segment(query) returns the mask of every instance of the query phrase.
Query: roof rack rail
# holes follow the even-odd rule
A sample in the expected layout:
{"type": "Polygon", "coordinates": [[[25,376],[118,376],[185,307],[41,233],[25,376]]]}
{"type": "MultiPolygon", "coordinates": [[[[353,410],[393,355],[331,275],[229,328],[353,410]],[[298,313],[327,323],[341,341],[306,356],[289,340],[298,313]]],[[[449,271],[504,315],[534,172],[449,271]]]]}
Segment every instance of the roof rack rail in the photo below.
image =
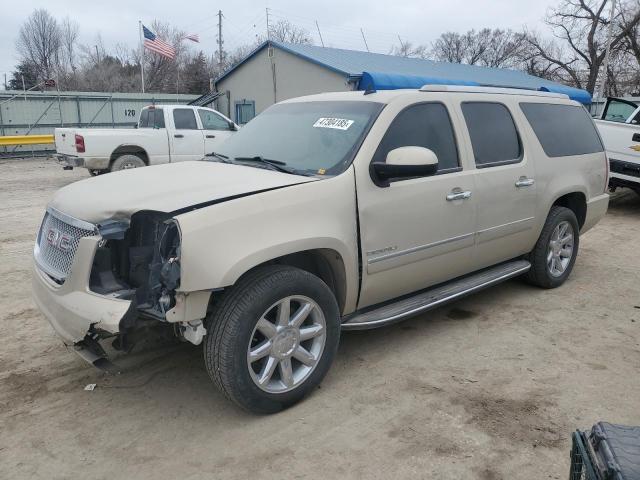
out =
{"type": "Polygon", "coordinates": [[[421,87],[418,91],[425,92],[448,92],[471,93],[492,93],[518,95],[540,96],[554,98],[570,98],[565,93],[557,93],[524,87],[511,87],[488,85],[468,86],[456,85],[426,84],[421,87]]]}

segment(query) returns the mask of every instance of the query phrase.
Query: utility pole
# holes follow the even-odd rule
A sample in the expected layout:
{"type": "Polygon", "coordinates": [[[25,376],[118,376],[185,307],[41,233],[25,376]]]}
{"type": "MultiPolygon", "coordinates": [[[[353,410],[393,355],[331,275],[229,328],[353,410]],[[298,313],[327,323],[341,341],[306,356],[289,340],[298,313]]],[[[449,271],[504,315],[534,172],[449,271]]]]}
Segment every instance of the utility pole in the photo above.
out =
{"type": "Polygon", "coordinates": [[[319,26],[317,19],[315,22],[319,36],[319,37],[323,48],[325,46],[323,40],[319,27],[319,26]]]}
{"type": "Polygon", "coordinates": [[[608,33],[605,54],[604,63],[604,77],[601,83],[601,88],[600,86],[598,97],[602,98],[606,93],[606,86],[608,75],[608,70],[610,54],[610,50],[611,42],[613,34],[613,27],[615,11],[615,5],[616,1],[612,0],[611,8],[610,13],[608,33]]]}
{"type": "Polygon", "coordinates": [[[269,9],[270,8],[266,7],[266,20],[267,36],[267,40],[271,40],[270,32],[269,9]]]}
{"type": "Polygon", "coordinates": [[[4,89],[6,92],[7,88],[7,75],[8,74],[4,73],[4,89]]]}
{"type": "Polygon", "coordinates": [[[218,55],[219,75],[222,74],[223,66],[223,49],[222,26],[222,21],[223,15],[221,10],[219,10],[218,15],[218,55]]]}
{"type": "Polygon", "coordinates": [[[360,29],[362,36],[367,52],[370,52],[365,36],[362,28],[360,28],[360,29]]]}

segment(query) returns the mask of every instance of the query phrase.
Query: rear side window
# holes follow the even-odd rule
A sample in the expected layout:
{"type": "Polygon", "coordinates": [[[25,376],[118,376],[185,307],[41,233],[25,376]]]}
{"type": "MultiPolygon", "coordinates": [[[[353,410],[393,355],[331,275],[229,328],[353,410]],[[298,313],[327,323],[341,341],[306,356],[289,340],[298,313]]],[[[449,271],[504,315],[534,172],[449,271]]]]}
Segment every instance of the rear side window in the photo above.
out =
{"type": "Polygon", "coordinates": [[[522,154],[521,142],[511,114],[506,106],[500,103],[480,102],[464,102],[461,107],[470,136],[476,165],[480,167],[484,167],[499,164],[518,162],[522,154]]]}
{"type": "Polygon", "coordinates": [[[432,150],[438,158],[438,171],[445,171],[459,167],[458,153],[453,129],[447,109],[442,103],[424,103],[410,106],[398,114],[389,127],[373,157],[373,162],[385,162],[388,152],[399,147],[410,146],[424,147],[432,150]]]}
{"type": "Polygon", "coordinates": [[[140,118],[138,128],[165,128],[164,118],[164,114],[162,109],[143,109],[140,114],[140,118]]]}
{"type": "Polygon", "coordinates": [[[593,122],[586,110],[582,106],[554,104],[532,103],[520,103],[520,107],[531,126],[547,156],[556,157],[587,154],[603,151],[603,147],[593,122]]]}
{"type": "Polygon", "coordinates": [[[173,112],[174,123],[175,125],[175,129],[179,130],[183,129],[194,130],[198,128],[197,125],[195,115],[193,110],[189,109],[175,109],[173,112]]]}

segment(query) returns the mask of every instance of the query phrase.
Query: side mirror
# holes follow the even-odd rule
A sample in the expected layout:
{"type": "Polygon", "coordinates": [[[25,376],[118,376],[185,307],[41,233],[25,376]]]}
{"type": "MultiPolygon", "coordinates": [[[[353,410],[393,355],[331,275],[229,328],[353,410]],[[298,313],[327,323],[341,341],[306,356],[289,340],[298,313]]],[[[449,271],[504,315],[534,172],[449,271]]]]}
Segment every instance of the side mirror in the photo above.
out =
{"type": "Polygon", "coordinates": [[[232,131],[237,131],[238,129],[236,125],[232,122],[229,122],[229,130],[232,131]]]}
{"type": "Polygon", "coordinates": [[[438,158],[432,150],[423,147],[413,146],[406,146],[397,148],[388,152],[385,163],[381,162],[374,162],[372,166],[374,181],[378,186],[388,186],[390,182],[409,178],[429,176],[437,173],[438,162],[438,158]]]}
{"type": "Polygon", "coordinates": [[[138,129],[138,124],[136,123],[133,128],[136,129],[138,129]]]}

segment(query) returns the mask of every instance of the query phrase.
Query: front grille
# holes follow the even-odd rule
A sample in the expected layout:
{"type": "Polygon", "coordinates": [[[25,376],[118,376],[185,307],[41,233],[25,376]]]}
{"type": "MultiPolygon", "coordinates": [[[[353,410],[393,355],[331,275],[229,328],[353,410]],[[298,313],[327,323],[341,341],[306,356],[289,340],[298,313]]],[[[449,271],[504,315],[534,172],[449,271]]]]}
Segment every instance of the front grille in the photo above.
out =
{"type": "Polygon", "coordinates": [[[43,220],[36,243],[35,254],[36,261],[41,269],[58,281],[63,281],[69,273],[81,238],[95,235],[95,229],[88,223],[80,221],[75,221],[69,217],[62,220],[53,212],[48,210],[43,220]]]}
{"type": "Polygon", "coordinates": [[[640,164],[623,161],[620,160],[610,159],[610,171],[616,173],[627,175],[629,176],[640,177],[640,164]]]}

